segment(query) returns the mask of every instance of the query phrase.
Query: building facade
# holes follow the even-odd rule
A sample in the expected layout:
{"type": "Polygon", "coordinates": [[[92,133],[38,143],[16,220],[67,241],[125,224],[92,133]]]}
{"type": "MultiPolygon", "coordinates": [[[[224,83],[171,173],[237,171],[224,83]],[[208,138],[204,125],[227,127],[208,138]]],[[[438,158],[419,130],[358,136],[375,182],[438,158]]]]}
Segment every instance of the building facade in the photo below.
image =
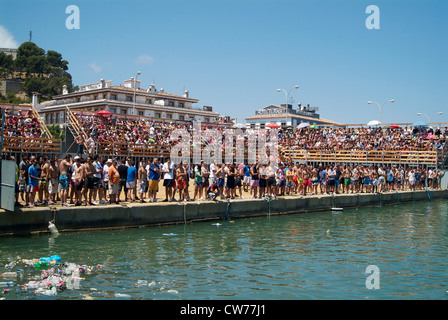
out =
{"type": "Polygon", "coordinates": [[[321,127],[338,126],[343,126],[342,124],[329,120],[320,118],[320,115],[317,113],[318,107],[303,106],[299,103],[297,109],[293,109],[291,104],[286,105],[284,104],[281,105],[270,105],[256,111],[254,116],[249,117],[245,119],[247,127],[263,127],[270,123],[275,123],[281,126],[296,126],[302,123],[308,123],[311,125],[316,125],[321,127]]]}
{"type": "Polygon", "coordinates": [[[175,120],[184,121],[195,120],[203,122],[214,122],[221,116],[217,113],[213,111],[213,107],[207,106],[200,108],[196,106],[199,100],[189,97],[189,92],[185,91],[183,95],[178,95],[165,92],[163,88],[158,91],[153,83],[146,89],[139,88],[141,83],[139,80],[131,79],[124,81],[124,85],[113,85],[111,81],[106,81],[102,79],[97,83],[82,85],[78,91],[69,93],[64,85],[62,94],[53,97],[54,100],[42,103],[36,107],[44,121],[48,124],[61,124],[65,122],[65,115],[66,107],[75,112],[96,112],[102,110],[107,110],[113,114],[122,116],[139,117],[145,117],[163,120],[175,120]]]}
{"type": "Polygon", "coordinates": [[[17,57],[17,49],[11,48],[0,48],[0,52],[2,52],[8,55],[11,55],[13,60],[15,60],[17,57]]]}

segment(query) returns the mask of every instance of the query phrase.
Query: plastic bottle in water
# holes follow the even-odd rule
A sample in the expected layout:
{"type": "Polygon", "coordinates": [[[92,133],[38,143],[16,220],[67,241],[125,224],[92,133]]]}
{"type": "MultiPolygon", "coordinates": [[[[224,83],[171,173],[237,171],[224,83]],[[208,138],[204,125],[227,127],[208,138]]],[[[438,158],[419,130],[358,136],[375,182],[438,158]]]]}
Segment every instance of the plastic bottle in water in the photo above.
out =
{"type": "Polygon", "coordinates": [[[44,294],[42,295],[50,296],[57,295],[57,292],[56,287],[53,287],[49,289],[39,288],[38,289],[34,291],[34,293],[39,294],[44,294]]]}
{"type": "Polygon", "coordinates": [[[17,272],[5,272],[1,274],[0,275],[1,276],[6,279],[6,278],[9,279],[17,278],[17,272]]]}
{"type": "Polygon", "coordinates": [[[10,287],[16,285],[12,282],[0,282],[0,287],[10,287]]]}

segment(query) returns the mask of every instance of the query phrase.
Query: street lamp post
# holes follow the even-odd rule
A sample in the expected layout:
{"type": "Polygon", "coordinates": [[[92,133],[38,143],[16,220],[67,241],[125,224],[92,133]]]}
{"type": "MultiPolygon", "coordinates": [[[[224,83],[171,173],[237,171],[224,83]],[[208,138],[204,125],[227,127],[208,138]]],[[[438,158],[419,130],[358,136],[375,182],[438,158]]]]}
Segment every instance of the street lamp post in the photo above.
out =
{"type": "Polygon", "coordinates": [[[431,117],[425,113],[417,113],[417,116],[421,116],[422,115],[426,116],[428,120],[428,125],[431,121],[431,118],[436,115],[441,115],[444,113],[442,112],[438,112],[434,114],[431,117]]]}
{"type": "MultiPolygon", "coordinates": [[[[298,85],[294,85],[289,91],[287,91],[283,89],[278,89],[275,91],[279,92],[283,91],[285,93],[286,99],[285,109],[286,115],[286,119],[285,121],[287,126],[288,109],[288,105],[289,95],[292,89],[298,89],[299,87],[298,85]]],[[[292,123],[291,124],[292,126],[292,123]]]]}
{"type": "Polygon", "coordinates": [[[380,110],[380,120],[379,120],[382,124],[382,110],[384,106],[387,102],[391,102],[392,103],[396,101],[393,99],[391,99],[385,102],[381,105],[378,103],[374,101],[368,101],[368,104],[372,104],[373,103],[377,104],[380,110]]]}
{"type": "Polygon", "coordinates": [[[136,77],[132,79],[134,79],[134,89],[133,106],[133,115],[136,115],[135,103],[136,97],[136,84],[137,78],[141,73],[142,72],[138,71],[136,77]]]}

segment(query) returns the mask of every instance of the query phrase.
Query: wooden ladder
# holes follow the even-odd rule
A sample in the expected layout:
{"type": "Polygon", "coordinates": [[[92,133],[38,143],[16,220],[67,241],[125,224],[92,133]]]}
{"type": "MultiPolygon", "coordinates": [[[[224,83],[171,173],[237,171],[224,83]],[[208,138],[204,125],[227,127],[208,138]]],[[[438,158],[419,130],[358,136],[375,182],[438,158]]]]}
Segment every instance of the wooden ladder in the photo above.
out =
{"type": "Polygon", "coordinates": [[[30,109],[33,115],[33,117],[37,118],[40,126],[41,130],[46,137],[52,139],[53,137],[46,125],[42,118],[41,118],[39,114],[35,108],[33,104],[29,105],[31,106],[30,109]]]}
{"type": "Polygon", "coordinates": [[[72,133],[74,135],[75,139],[80,135],[84,137],[84,145],[86,149],[86,151],[88,147],[86,142],[88,137],[84,130],[82,128],[78,120],[71,110],[70,110],[68,106],[66,106],[66,123],[69,129],[72,133]]]}

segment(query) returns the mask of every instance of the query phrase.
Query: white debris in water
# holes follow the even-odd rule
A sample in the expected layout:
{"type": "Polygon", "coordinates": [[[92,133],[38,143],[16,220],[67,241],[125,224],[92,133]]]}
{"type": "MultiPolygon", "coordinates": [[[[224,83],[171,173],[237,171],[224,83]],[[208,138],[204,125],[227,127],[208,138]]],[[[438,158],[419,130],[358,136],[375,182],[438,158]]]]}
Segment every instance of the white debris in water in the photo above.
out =
{"type": "Polygon", "coordinates": [[[166,291],[168,293],[176,294],[180,293],[176,290],[171,289],[166,291]]]}

